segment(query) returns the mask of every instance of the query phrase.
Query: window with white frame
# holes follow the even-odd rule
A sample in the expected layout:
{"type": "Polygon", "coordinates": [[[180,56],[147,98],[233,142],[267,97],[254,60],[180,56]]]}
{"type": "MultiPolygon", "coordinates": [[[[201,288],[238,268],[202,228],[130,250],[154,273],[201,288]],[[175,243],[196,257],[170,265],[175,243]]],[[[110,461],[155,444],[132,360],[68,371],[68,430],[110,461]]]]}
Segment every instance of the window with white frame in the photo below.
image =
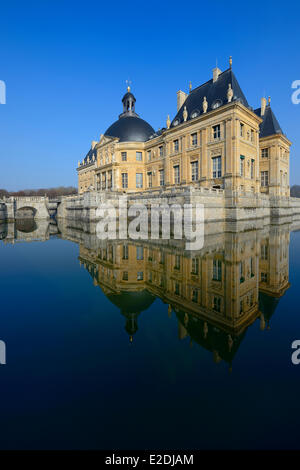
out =
{"type": "Polygon", "coordinates": [[[144,258],[144,251],[142,246],[137,246],[136,249],[136,259],[139,260],[143,260],[144,258]]]}
{"type": "Polygon", "coordinates": [[[142,161],[142,152],[138,152],[137,150],[136,155],[136,161],[142,161]]]}
{"type": "Polygon", "coordinates": [[[178,152],[179,150],[179,140],[177,139],[173,141],[174,152],[178,152]]]}
{"type": "Polygon", "coordinates": [[[121,155],[122,161],[127,161],[127,152],[121,152],[121,155]]]}
{"type": "Polygon", "coordinates": [[[244,160],[245,158],[242,154],[240,157],[240,175],[243,176],[244,176],[244,160]]]}
{"type": "Polygon", "coordinates": [[[263,187],[267,187],[269,184],[269,178],[268,171],[262,171],[261,174],[261,186],[263,187]]]}
{"type": "Polygon", "coordinates": [[[128,173],[122,173],[122,188],[124,189],[128,188],[128,173]]]}
{"type": "Polygon", "coordinates": [[[191,162],[191,175],[192,181],[197,181],[198,179],[198,161],[193,161],[195,162],[191,162]]]}
{"type": "Polygon", "coordinates": [[[143,174],[141,173],[136,173],[136,188],[142,188],[143,186],[143,174]]]}
{"type": "Polygon", "coordinates": [[[261,157],[264,158],[268,158],[269,156],[269,148],[264,148],[262,149],[261,150],[261,157]]]}
{"type": "Polygon", "coordinates": [[[214,259],[213,262],[213,280],[217,281],[221,281],[222,279],[222,264],[221,260],[218,259],[214,259]]]}
{"type": "Polygon", "coordinates": [[[250,175],[251,179],[254,179],[255,171],[255,161],[256,160],[252,159],[251,160],[250,175]]]}
{"type": "Polygon", "coordinates": [[[148,187],[151,188],[152,188],[152,172],[148,172],[147,174],[148,178],[148,187]]]}
{"type": "Polygon", "coordinates": [[[159,171],[159,176],[160,186],[164,186],[165,182],[164,184],[164,170],[162,169],[160,170],[159,171]]]}
{"type": "Polygon", "coordinates": [[[176,165],[173,167],[174,171],[174,184],[179,184],[180,182],[180,169],[179,165],[176,165]]]}
{"type": "Polygon", "coordinates": [[[159,149],[159,156],[162,157],[163,157],[163,146],[160,146],[159,149]]]}
{"type": "Polygon", "coordinates": [[[222,173],[221,160],[221,156],[217,156],[212,158],[213,178],[217,178],[221,177],[222,173]]]}

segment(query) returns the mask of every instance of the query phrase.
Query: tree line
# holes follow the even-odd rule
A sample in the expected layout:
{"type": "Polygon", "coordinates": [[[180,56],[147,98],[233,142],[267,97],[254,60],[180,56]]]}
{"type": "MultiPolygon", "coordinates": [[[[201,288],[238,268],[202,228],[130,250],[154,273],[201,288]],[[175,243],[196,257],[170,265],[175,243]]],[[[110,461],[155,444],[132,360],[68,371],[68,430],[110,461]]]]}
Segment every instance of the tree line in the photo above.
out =
{"type": "Polygon", "coordinates": [[[8,197],[12,196],[16,197],[37,196],[46,196],[50,198],[54,198],[59,196],[63,196],[77,194],[77,188],[71,186],[65,187],[61,186],[59,187],[51,188],[29,189],[20,190],[15,192],[11,191],[8,191],[4,189],[0,189],[0,197],[8,197]]]}

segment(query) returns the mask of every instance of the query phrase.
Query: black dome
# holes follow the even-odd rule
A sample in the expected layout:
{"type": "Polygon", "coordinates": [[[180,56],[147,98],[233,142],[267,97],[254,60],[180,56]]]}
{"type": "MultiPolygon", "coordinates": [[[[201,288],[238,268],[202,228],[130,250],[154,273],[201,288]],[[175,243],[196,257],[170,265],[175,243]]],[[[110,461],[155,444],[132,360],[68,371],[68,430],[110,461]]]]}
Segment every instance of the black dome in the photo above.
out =
{"type": "Polygon", "coordinates": [[[114,123],[106,130],[105,135],[112,137],[117,137],[122,142],[132,141],[143,142],[147,141],[151,135],[155,132],[154,130],[147,122],[140,118],[135,116],[125,116],[119,118],[119,120],[114,123]]]}

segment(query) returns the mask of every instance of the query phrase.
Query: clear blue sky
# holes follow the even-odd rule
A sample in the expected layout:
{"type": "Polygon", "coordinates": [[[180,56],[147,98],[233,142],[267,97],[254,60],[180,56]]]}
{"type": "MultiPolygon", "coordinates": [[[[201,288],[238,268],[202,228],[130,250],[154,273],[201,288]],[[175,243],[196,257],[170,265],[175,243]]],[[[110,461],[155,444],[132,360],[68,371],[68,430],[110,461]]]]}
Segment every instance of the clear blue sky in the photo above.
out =
{"type": "Polygon", "coordinates": [[[284,131],[293,143],[291,154],[291,184],[300,182],[300,139],[299,134],[300,106],[291,103],[291,83],[300,78],[299,44],[300,8],[295,2],[254,1],[249,3],[231,2],[156,2],[107,2],[35,1],[17,2],[12,0],[1,4],[0,49],[0,79],[7,83],[7,105],[0,105],[0,157],[1,161],[0,188],[11,190],[77,184],[75,167],[88,151],[91,141],[96,140],[118,116],[121,111],[121,98],[125,91],[125,79],[132,79],[132,89],[137,99],[136,111],[155,128],[164,127],[168,112],[172,118],[176,111],[176,93],[178,89],[188,90],[189,79],[195,87],[211,78],[217,57],[219,67],[223,70],[228,67],[228,57],[233,56],[233,69],[250,105],[258,108],[262,94],[271,95],[273,109],[284,131]]]}

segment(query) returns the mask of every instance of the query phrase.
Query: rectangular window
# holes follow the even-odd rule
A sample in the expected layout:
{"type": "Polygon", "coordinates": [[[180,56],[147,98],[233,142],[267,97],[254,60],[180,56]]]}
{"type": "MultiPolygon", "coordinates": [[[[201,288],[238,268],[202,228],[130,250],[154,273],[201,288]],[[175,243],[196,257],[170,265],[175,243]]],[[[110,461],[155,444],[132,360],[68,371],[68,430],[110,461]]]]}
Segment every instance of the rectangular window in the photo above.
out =
{"type": "Polygon", "coordinates": [[[122,188],[124,189],[128,188],[128,174],[126,173],[122,173],[122,188]]]}
{"type": "Polygon", "coordinates": [[[127,161],[127,152],[121,152],[122,161],[127,161]]]}
{"type": "Polygon", "coordinates": [[[241,155],[240,158],[240,175],[243,176],[244,176],[244,159],[245,157],[241,155]]]}
{"type": "Polygon", "coordinates": [[[142,152],[136,152],[136,161],[142,161],[142,152]]]}
{"type": "Polygon", "coordinates": [[[122,277],[124,281],[128,281],[128,272],[126,271],[123,272],[123,277],[122,277]]]}
{"type": "Polygon", "coordinates": [[[137,272],[137,279],[138,281],[142,281],[143,279],[143,272],[137,272]]]}
{"type": "Polygon", "coordinates": [[[143,260],[144,258],[143,254],[144,256],[143,247],[141,246],[137,246],[136,249],[136,259],[139,260],[143,260]]]}
{"type": "Polygon", "coordinates": [[[197,181],[198,179],[198,161],[194,161],[196,162],[191,162],[191,173],[192,181],[197,181]]]}
{"type": "Polygon", "coordinates": [[[213,178],[217,178],[221,177],[222,173],[221,160],[221,156],[217,156],[219,157],[214,157],[212,158],[213,162],[213,178]]]}
{"type": "Polygon", "coordinates": [[[221,135],[220,129],[220,125],[215,125],[217,126],[213,126],[213,138],[215,139],[219,139],[221,135]]]}
{"type": "Polygon", "coordinates": [[[262,171],[261,174],[261,186],[263,187],[267,187],[269,183],[268,172],[269,171],[262,171]]]}
{"type": "Polygon", "coordinates": [[[162,157],[163,157],[163,146],[160,146],[159,149],[159,156],[162,157]]]}
{"type": "Polygon", "coordinates": [[[173,167],[174,171],[174,182],[175,184],[179,184],[180,182],[180,169],[179,165],[177,165],[173,167]]]}
{"type": "Polygon", "coordinates": [[[162,169],[163,170],[159,170],[160,186],[164,186],[165,182],[164,184],[164,170],[162,169]]]}
{"type": "Polygon", "coordinates": [[[263,148],[261,151],[261,157],[264,158],[268,158],[269,156],[269,148],[263,148]]]}
{"type": "Polygon", "coordinates": [[[242,123],[240,123],[240,137],[243,137],[244,135],[244,124],[242,123]]]}
{"type": "Polygon", "coordinates": [[[197,133],[193,133],[192,135],[191,133],[191,138],[192,146],[197,146],[197,133]]]}
{"type": "Polygon", "coordinates": [[[173,141],[174,151],[174,152],[178,152],[179,150],[179,140],[177,139],[173,141]]]}
{"type": "Polygon", "coordinates": [[[152,172],[148,172],[147,174],[148,178],[148,187],[151,188],[152,188],[152,172]]]}
{"type": "Polygon", "coordinates": [[[268,245],[266,244],[267,245],[262,245],[261,248],[261,259],[264,260],[268,260],[268,245]]]}
{"type": "Polygon", "coordinates": [[[176,282],[175,285],[175,289],[174,290],[176,295],[180,295],[180,288],[179,283],[176,282]]]}
{"type": "Polygon", "coordinates": [[[213,261],[213,280],[217,281],[221,281],[222,279],[222,264],[221,260],[215,259],[213,261]]]}
{"type": "Polygon", "coordinates": [[[251,142],[254,142],[254,132],[251,128],[251,142]]]}
{"type": "Polygon", "coordinates": [[[255,160],[253,159],[251,159],[251,179],[254,179],[255,169],[255,160]]]}
{"type": "Polygon", "coordinates": [[[147,153],[147,157],[148,161],[151,161],[151,150],[148,150],[147,153]]]}
{"type": "Polygon", "coordinates": [[[143,188],[143,174],[141,173],[136,173],[136,188],[143,188]]]}

